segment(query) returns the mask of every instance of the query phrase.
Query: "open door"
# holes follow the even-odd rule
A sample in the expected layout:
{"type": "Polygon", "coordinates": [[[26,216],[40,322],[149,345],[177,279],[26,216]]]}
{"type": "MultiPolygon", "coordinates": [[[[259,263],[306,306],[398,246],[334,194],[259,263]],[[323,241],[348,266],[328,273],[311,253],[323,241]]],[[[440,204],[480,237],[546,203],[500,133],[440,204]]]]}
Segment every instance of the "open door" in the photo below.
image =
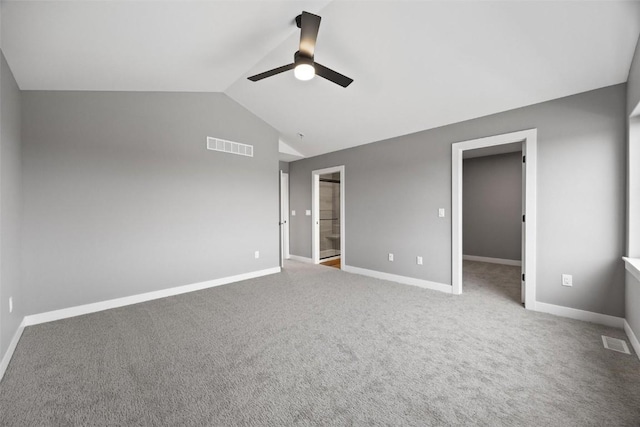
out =
{"type": "Polygon", "coordinates": [[[524,144],[523,142],[522,153],[522,198],[522,204],[521,243],[521,303],[525,305],[526,293],[525,273],[526,267],[526,229],[525,225],[526,217],[525,215],[526,209],[526,157],[524,154],[524,144]]]}
{"type": "Polygon", "coordinates": [[[288,173],[280,172],[280,223],[279,221],[280,229],[280,264],[282,268],[284,265],[284,260],[290,258],[289,249],[289,178],[288,173]]]}

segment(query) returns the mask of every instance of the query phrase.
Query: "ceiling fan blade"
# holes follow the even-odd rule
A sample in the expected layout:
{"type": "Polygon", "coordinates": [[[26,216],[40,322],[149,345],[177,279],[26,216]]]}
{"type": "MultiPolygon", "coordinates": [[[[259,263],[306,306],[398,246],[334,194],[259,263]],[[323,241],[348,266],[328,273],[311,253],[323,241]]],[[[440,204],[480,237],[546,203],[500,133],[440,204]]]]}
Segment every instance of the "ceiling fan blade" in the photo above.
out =
{"type": "Polygon", "coordinates": [[[299,51],[304,55],[313,58],[314,54],[317,36],[318,34],[321,17],[307,12],[302,11],[300,26],[301,30],[299,51]]]}
{"type": "Polygon", "coordinates": [[[276,75],[283,72],[288,71],[294,68],[295,64],[290,64],[286,65],[264,72],[247,78],[250,80],[255,82],[263,79],[269,77],[276,75]]]}
{"type": "Polygon", "coordinates": [[[354,80],[328,68],[316,62],[314,64],[315,72],[316,74],[345,88],[350,85],[354,80]]]}

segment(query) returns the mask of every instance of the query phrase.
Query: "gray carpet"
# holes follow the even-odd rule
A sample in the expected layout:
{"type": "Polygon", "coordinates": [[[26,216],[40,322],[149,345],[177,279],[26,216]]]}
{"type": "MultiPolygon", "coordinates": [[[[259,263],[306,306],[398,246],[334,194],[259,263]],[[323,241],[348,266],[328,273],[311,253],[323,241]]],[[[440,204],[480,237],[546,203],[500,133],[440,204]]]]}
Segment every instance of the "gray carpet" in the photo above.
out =
{"type": "Polygon", "coordinates": [[[290,262],[281,274],[27,328],[0,386],[0,424],[10,426],[83,425],[419,425],[548,426],[640,426],[640,361],[635,357],[603,349],[600,334],[624,338],[624,331],[524,310],[519,303],[518,268],[465,262],[465,293],[460,297],[345,273],[333,268],[290,262]]]}

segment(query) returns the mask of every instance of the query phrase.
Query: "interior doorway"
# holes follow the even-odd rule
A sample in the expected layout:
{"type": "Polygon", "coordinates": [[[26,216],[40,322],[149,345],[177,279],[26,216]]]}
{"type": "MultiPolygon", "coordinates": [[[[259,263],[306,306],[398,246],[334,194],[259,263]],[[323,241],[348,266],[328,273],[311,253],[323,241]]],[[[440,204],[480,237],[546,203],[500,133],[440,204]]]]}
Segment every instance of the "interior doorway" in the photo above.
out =
{"type": "Polygon", "coordinates": [[[521,141],[515,143],[467,150],[463,154],[463,201],[462,206],[463,228],[463,284],[465,291],[484,296],[488,294],[496,295],[516,303],[523,303],[525,294],[521,279],[522,252],[524,243],[523,202],[523,154],[521,141]]]}
{"type": "Polygon", "coordinates": [[[312,255],[314,263],[327,265],[338,268],[342,267],[345,258],[344,249],[344,165],[336,167],[313,171],[312,176],[312,255]]]}
{"type": "Polygon", "coordinates": [[[279,221],[280,229],[280,264],[282,268],[284,265],[284,260],[290,258],[289,249],[289,177],[288,173],[280,171],[280,223],[279,221]]]}
{"type": "Polygon", "coordinates": [[[452,293],[457,294],[462,294],[463,276],[463,159],[466,151],[490,147],[498,151],[514,144],[522,144],[522,205],[522,221],[521,236],[522,240],[521,281],[521,291],[522,299],[526,308],[535,310],[536,266],[536,176],[537,148],[537,129],[523,131],[472,140],[452,144],[452,293]]]}

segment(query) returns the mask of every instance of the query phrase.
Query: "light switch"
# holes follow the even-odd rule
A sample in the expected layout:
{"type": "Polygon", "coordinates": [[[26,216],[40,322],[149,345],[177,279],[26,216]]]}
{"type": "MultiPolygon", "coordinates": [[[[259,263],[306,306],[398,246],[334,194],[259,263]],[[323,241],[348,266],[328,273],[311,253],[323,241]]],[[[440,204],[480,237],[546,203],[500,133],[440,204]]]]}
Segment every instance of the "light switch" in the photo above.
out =
{"type": "Polygon", "coordinates": [[[423,265],[423,257],[421,256],[417,256],[416,259],[417,265],[423,265]]]}
{"type": "Polygon", "coordinates": [[[305,213],[306,216],[311,216],[311,210],[306,210],[305,213]]]}
{"type": "Polygon", "coordinates": [[[294,210],[291,211],[291,216],[296,216],[296,211],[294,210]]]}
{"type": "Polygon", "coordinates": [[[445,217],[445,209],[443,208],[439,208],[438,211],[438,216],[442,218],[443,217],[445,217]]]}

